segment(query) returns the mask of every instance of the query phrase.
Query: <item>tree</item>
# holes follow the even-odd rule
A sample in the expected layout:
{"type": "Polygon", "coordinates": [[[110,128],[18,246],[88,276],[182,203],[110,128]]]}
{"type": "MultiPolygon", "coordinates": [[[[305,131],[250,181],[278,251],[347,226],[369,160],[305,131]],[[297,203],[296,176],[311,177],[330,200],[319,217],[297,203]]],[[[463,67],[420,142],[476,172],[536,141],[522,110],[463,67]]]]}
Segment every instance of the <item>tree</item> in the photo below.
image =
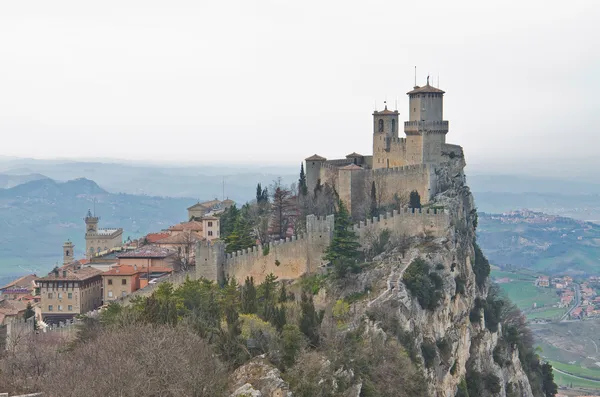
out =
{"type": "Polygon", "coordinates": [[[293,223],[293,219],[297,214],[297,210],[292,196],[292,192],[280,183],[280,181],[277,181],[274,186],[272,209],[272,221],[271,226],[272,234],[276,236],[280,239],[285,239],[289,225],[293,223]]]}
{"type": "Polygon", "coordinates": [[[415,190],[414,190],[410,192],[409,201],[409,208],[421,208],[421,204],[420,197],[419,193],[415,190]]]}
{"type": "Polygon", "coordinates": [[[268,197],[269,199],[268,193],[268,189],[266,188],[263,189],[260,183],[257,184],[256,195],[256,202],[259,204],[264,203],[268,203],[268,197]]]}
{"type": "Polygon", "coordinates": [[[378,208],[377,195],[376,190],[375,181],[372,181],[371,189],[370,204],[370,217],[373,218],[378,216],[378,208]]]}
{"type": "Polygon", "coordinates": [[[318,331],[323,317],[316,312],[312,296],[309,297],[305,292],[302,292],[301,301],[301,308],[300,331],[306,336],[313,347],[318,347],[320,338],[318,331]]]}
{"type": "Polygon", "coordinates": [[[279,299],[278,302],[281,303],[285,303],[288,299],[286,288],[286,284],[285,281],[282,281],[281,283],[279,299]]]}
{"type": "Polygon", "coordinates": [[[355,270],[357,260],[360,255],[358,238],[352,228],[352,223],[349,214],[343,201],[338,200],[338,210],[335,215],[333,238],[330,245],[325,251],[324,259],[332,262],[334,266],[337,276],[341,278],[345,276],[348,270],[355,270]]]}
{"type": "Polygon", "coordinates": [[[233,232],[225,238],[227,244],[226,248],[226,252],[229,253],[248,248],[256,244],[256,239],[252,236],[253,232],[250,216],[250,206],[246,203],[240,211],[236,220],[233,232]]]}
{"type": "Polygon", "coordinates": [[[33,329],[36,330],[37,328],[37,321],[35,317],[35,312],[31,303],[32,302],[28,302],[26,309],[23,316],[25,320],[29,319],[29,318],[33,317],[33,329]]]}
{"type": "Polygon", "coordinates": [[[236,222],[239,216],[239,210],[234,203],[234,205],[230,207],[225,210],[219,215],[220,221],[220,237],[223,239],[227,238],[234,230],[236,222]]]}
{"type": "Polygon", "coordinates": [[[177,243],[177,251],[174,257],[173,262],[174,269],[177,271],[186,271],[190,269],[190,267],[195,265],[195,254],[194,250],[196,242],[200,239],[191,231],[187,230],[177,235],[179,240],[177,243]]]}
{"type": "Polygon", "coordinates": [[[257,291],[255,286],[253,277],[247,277],[241,291],[241,309],[242,313],[247,314],[252,314],[257,312],[258,306],[257,295],[257,291]]]}
{"type": "Polygon", "coordinates": [[[298,190],[299,194],[303,196],[307,196],[308,194],[308,190],[306,178],[304,170],[303,163],[301,163],[300,178],[299,176],[298,190]]]}

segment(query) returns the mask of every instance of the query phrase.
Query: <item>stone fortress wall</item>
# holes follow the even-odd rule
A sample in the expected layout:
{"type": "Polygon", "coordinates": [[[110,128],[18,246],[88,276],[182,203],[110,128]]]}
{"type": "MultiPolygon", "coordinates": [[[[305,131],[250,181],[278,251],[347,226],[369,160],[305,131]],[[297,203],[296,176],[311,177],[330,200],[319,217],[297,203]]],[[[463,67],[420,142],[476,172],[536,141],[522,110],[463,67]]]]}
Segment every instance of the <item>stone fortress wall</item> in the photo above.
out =
{"type": "MultiPolygon", "coordinates": [[[[213,281],[222,282],[228,277],[233,277],[241,284],[249,275],[258,283],[263,281],[267,274],[272,273],[280,279],[296,279],[303,275],[317,272],[319,268],[326,264],[323,257],[326,248],[330,245],[334,228],[334,215],[321,218],[309,214],[307,218],[307,234],[270,243],[268,254],[264,255],[262,246],[255,247],[229,254],[225,253],[225,245],[222,241],[210,242],[199,242],[196,247],[196,272],[198,278],[202,277],[213,281]]],[[[396,236],[404,235],[411,236],[425,233],[438,237],[444,235],[450,223],[448,214],[443,210],[415,210],[403,209],[354,225],[353,229],[356,233],[363,249],[371,244],[373,236],[379,235],[384,229],[389,229],[396,236]]]]}

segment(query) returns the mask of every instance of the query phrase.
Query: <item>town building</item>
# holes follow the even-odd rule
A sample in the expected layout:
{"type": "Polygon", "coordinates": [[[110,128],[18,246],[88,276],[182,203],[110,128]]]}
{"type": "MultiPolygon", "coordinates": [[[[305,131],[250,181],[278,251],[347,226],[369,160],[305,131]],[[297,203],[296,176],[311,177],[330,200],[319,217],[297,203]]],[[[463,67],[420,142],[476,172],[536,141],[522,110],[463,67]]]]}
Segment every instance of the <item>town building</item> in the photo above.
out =
{"type": "Polygon", "coordinates": [[[549,287],[550,285],[550,280],[548,276],[540,276],[536,279],[535,284],[536,286],[541,287],[549,287]]]}
{"type": "Polygon", "coordinates": [[[98,308],[102,303],[102,271],[89,266],[81,266],[77,261],[75,263],[56,268],[46,276],[36,280],[39,288],[41,298],[40,303],[43,321],[49,324],[54,324],[74,317],[79,314],[84,314],[98,308]]]}
{"type": "Polygon", "coordinates": [[[168,275],[172,273],[173,269],[165,267],[139,267],[136,265],[121,265],[112,267],[109,271],[102,273],[103,294],[104,304],[126,296],[146,286],[151,281],[168,275]]]}
{"type": "Polygon", "coordinates": [[[443,97],[445,92],[438,88],[430,86],[429,79],[424,87],[415,86],[409,93],[409,120],[403,123],[406,137],[399,137],[400,122],[398,110],[388,110],[387,105],[382,110],[373,112],[373,155],[362,155],[354,152],[341,159],[329,160],[316,154],[305,159],[306,178],[308,190],[312,192],[317,186],[326,184],[334,188],[355,218],[364,218],[368,211],[372,183],[376,188],[380,205],[408,202],[408,195],[413,191],[419,192],[421,202],[427,202],[438,192],[437,173],[443,164],[455,158],[464,158],[461,146],[446,144],[446,135],[449,130],[449,123],[443,118],[443,97]]]}
{"type": "Polygon", "coordinates": [[[188,220],[199,220],[205,216],[218,214],[222,212],[236,203],[232,200],[228,199],[221,201],[217,199],[204,202],[199,202],[186,209],[188,212],[188,220]]]}
{"type": "Polygon", "coordinates": [[[35,274],[31,274],[19,278],[1,287],[0,288],[0,297],[4,299],[16,300],[20,300],[37,295],[36,290],[37,287],[36,280],[38,278],[35,274]]]}
{"type": "Polygon", "coordinates": [[[117,254],[118,261],[118,265],[127,265],[141,267],[173,268],[174,261],[176,260],[176,251],[163,247],[152,245],[147,245],[128,252],[117,254]]]}
{"type": "Polygon", "coordinates": [[[0,325],[5,325],[9,323],[24,319],[24,316],[27,308],[27,304],[23,301],[18,300],[2,299],[0,302],[0,325]]]}
{"type": "Polygon", "coordinates": [[[85,235],[86,245],[86,255],[88,259],[98,255],[103,252],[108,252],[111,248],[120,247],[123,243],[122,239],[123,229],[121,228],[99,228],[98,225],[100,218],[94,215],[88,210],[87,216],[85,217],[86,231],[85,235]]]}

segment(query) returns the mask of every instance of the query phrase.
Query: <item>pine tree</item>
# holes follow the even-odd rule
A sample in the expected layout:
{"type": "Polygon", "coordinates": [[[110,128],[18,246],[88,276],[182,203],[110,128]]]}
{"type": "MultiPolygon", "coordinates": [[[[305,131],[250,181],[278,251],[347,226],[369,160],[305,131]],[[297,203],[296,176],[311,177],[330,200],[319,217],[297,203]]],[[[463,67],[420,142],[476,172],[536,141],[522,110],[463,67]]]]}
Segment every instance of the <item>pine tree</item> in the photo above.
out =
{"type": "Polygon", "coordinates": [[[333,238],[330,245],[325,251],[324,259],[332,262],[334,266],[337,276],[343,278],[350,269],[356,269],[356,261],[360,255],[358,238],[352,228],[352,223],[349,214],[343,201],[338,200],[338,210],[335,215],[333,238]]]}
{"type": "Polygon", "coordinates": [[[379,215],[378,210],[377,198],[375,182],[376,181],[372,181],[370,203],[370,216],[371,218],[376,217],[379,215]]]}
{"type": "Polygon", "coordinates": [[[237,217],[234,228],[232,233],[225,238],[225,242],[227,243],[226,250],[227,254],[233,252],[254,246],[256,243],[256,239],[252,236],[253,228],[250,220],[249,211],[250,209],[248,204],[245,204],[242,208],[237,217]]]}
{"type": "Polygon", "coordinates": [[[260,181],[257,185],[256,192],[256,200],[259,204],[262,198],[262,189],[260,181]]]}
{"type": "Polygon", "coordinates": [[[410,192],[409,201],[409,208],[421,208],[421,204],[420,197],[419,193],[415,190],[414,190],[410,192]]]}
{"type": "Polygon", "coordinates": [[[319,344],[319,327],[322,319],[316,311],[314,305],[312,296],[309,297],[305,292],[302,292],[301,301],[301,308],[300,331],[306,336],[313,347],[317,347],[319,344]]]}
{"type": "Polygon", "coordinates": [[[298,189],[299,193],[303,196],[307,196],[308,194],[308,190],[306,178],[304,170],[303,163],[301,163],[300,177],[299,178],[298,189]]]}
{"type": "Polygon", "coordinates": [[[244,285],[241,292],[241,309],[242,313],[248,314],[252,314],[257,312],[258,301],[257,300],[257,291],[255,286],[253,277],[247,277],[244,285]]]}
{"type": "Polygon", "coordinates": [[[288,298],[286,289],[286,285],[284,281],[281,282],[281,283],[279,299],[279,303],[284,303],[286,302],[288,298]]]}

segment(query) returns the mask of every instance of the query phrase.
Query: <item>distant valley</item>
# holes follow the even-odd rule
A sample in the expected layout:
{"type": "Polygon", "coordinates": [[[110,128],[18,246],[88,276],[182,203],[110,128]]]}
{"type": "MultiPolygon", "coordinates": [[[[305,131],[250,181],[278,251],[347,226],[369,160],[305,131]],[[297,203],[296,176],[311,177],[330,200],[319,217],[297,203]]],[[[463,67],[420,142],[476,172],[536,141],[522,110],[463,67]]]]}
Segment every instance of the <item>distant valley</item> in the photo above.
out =
{"type": "Polygon", "coordinates": [[[529,211],[516,211],[511,213],[497,214],[479,213],[478,242],[491,263],[502,267],[506,266],[523,267],[547,273],[568,273],[573,275],[589,273],[596,274],[600,273],[600,225],[594,223],[581,221],[570,218],[529,211]]]}

